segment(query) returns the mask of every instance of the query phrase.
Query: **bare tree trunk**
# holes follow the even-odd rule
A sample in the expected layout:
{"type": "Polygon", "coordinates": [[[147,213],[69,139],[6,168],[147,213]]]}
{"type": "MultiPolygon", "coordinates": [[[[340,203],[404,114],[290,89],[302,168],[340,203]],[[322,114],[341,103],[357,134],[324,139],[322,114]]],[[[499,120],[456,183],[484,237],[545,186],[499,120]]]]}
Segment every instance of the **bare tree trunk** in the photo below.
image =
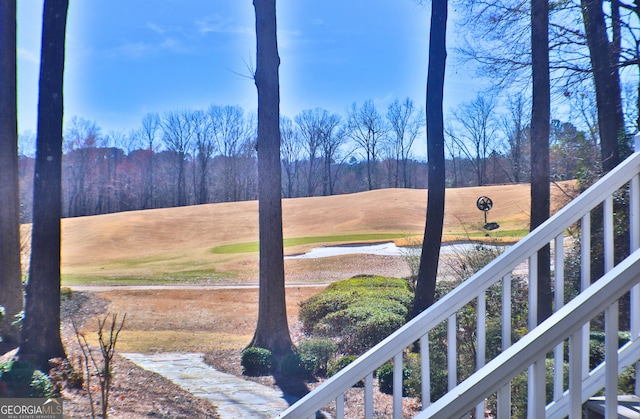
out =
{"type": "MultiPolygon", "coordinates": [[[[620,84],[616,58],[620,52],[616,50],[615,43],[611,48],[609,43],[603,8],[603,0],[582,0],[583,19],[585,23],[585,32],[589,49],[595,87],[599,128],[601,143],[601,151],[603,170],[607,172],[616,166],[620,161],[619,140],[624,137],[624,120],[622,108],[620,84]]],[[[614,30],[618,23],[614,21],[614,30]]]]}
{"type": "Polygon", "coordinates": [[[34,190],[32,249],[29,280],[26,291],[25,315],[18,355],[19,359],[31,362],[38,368],[48,371],[48,359],[65,356],[60,334],[60,262],[61,238],[60,229],[61,207],[61,171],[63,104],[63,83],[66,21],[68,5],[68,0],[44,0],[41,63],[39,90],[38,119],[34,190]]]}
{"type": "Polygon", "coordinates": [[[428,198],[425,230],[413,310],[413,317],[433,304],[434,300],[438,266],[442,236],[445,202],[445,170],[443,104],[443,93],[446,63],[446,29],[448,0],[432,0],[432,6],[427,87],[427,142],[428,164],[428,198]]]}
{"type": "MultiPolygon", "coordinates": [[[[531,0],[531,35],[533,94],[531,128],[531,231],[548,219],[550,214],[550,183],[549,160],[550,110],[549,36],[549,11],[548,0],[531,0]]],[[[550,268],[550,253],[548,244],[538,252],[538,323],[550,316],[552,311],[552,302],[550,268]]]]}
{"type": "Polygon", "coordinates": [[[279,78],[278,69],[280,61],[278,54],[276,28],[276,0],[254,0],[257,42],[257,63],[255,77],[255,82],[258,92],[258,144],[259,236],[260,245],[259,304],[258,320],[255,334],[249,346],[266,348],[278,357],[292,352],[293,344],[290,337],[286,313],[283,247],[281,189],[280,141],[279,118],[279,78]]]}
{"type": "Polygon", "coordinates": [[[16,81],[16,0],[7,0],[1,2],[0,9],[0,197],[0,306],[5,308],[5,319],[0,326],[0,335],[4,341],[16,345],[19,340],[19,329],[12,325],[14,316],[23,310],[23,299],[21,275],[19,218],[19,191],[17,137],[17,104],[16,81]]]}

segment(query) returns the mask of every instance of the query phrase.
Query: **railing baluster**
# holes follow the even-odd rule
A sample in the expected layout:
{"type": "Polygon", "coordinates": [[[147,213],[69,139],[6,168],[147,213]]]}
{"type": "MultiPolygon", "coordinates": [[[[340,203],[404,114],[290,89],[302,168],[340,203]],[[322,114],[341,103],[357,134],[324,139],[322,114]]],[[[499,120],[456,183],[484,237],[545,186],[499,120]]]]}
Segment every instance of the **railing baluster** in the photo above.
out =
{"type": "Polygon", "coordinates": [[[421,368],[421,380],[422,402],[422,410],[426,409],[431,403],[430,394],[430,366],[429,343],[428,333],[421,337],[420,342],[421,368]]]}
{"type": "MultiPolygon", "coordinates": [[[[477,341],[476,370],[477,370],[484,366],[486,361],[486,290],[477,297],[477,314],[476,312],[477,341]]],[[[480,418],[484,417],[484,409],[485,411],[484,400],[476,406],[476,418],[480,418]]]]}
{"type": "MultiPolygon", "coordinates": [[[[591,273],[591,215],[589,211],[581,218],[581,229],[580,244],[581,248],[580,252],[581,276],[581,292],[585,290],[590,286],[591,281],[590,277],[591,273]]],[[[582,341],[582,378],[585,379],[589,376],[589,355],[590,322],[588,322],[583,326],[582,341]]]]}
{"type": "MultiPolygon", "coordinates": [[[[630,248],[632,252],[640,248],[640,175],[636,175],[631,179],[630,186],[630,230],[631,234],[630,241],[630,248]]],[[[630,294],[630,317],[631,341],[635,341],[640,338],[640,284],[632,288],[630,294]]],[[[634,366],[636,367],[635,390],[636,396],[640,397],[640,361],[634,366]]]]}
{"type": "Polygon", "coordinates": [[[504,350],[511,346],[511,276],[512,275],[508,274],[503,277],[502,284],[503,288],[502,295],[502,350],[504,350]]]}
{"type": "Polygon", "coordinates": [[[344,393],[341,393],[336,399],[336,415],[337,419],[344,419],[344,399],[345,401],[344,393]]]}
{"type": "Polygon", "coordinates": [[[569,337],[569,359],[570,363],[569,372],[569,402],[570,404],[569,419],[578,419],[582,418],[582,397],[583,359],[584,355],[582,346],[583,340],[584,328],[581,328],[569,337]]]}
{"type": "Polygon", "coordinates": [[[604,221],[604,253],[605,273],[611,270],[614,266],[614,236],[613,213],[613,196],[608,196],[604,202],[604,209],[603,213],[604,221]]]}
{"type": "Polygon", "coordinates": [[[546,370],[545,357],[543,356],[528,368],[528,411],[527,418],[544,418],[545,416],[546,397],[545,378],[546,370]]]}
{"type": "MultiPolygon", "coordinates": [[[[529,258],[528,303],[528,324],[529,332],[533,330],[537,324],[537,311],[538,277],[538,253],[534,252],[529,258]]],[[[528,418],[537,418],[536,415],[540,408],[538,398],[539,394],[537,391],[537,378],[540,374],[539,362],[532,364],[528,369],[528,384],[527,388],[528,398],[528,418]]],[[[544,357],[543,360],[542,374],[544,375],[544,357]]],[[[543,400],[542,406],[546,405],[543,400]]]]}
{"type": "Polygon", "coordinates": [[[640,175],[637,175],[632,178],[629,186],[630,214],[630,230],[631,234],[630,239],[631,250],[632,252],[639,248],[640,248],[640,175]]]}
{"type": "Polygon", "coordinates": [[[619,315],[618,300],[605,309],[605,402],[605,418],[612,418],[617,417],[618,376],[618,313],[619,315]]]}
{"type": "Polygon", "coordinates": [[[403,354],[399,353],[394,357],[393,368],[393,419],[402,419],[402,406],[403,384],[403,354]]]}
{"type": "Polygon", "coordinates": [[[533,330],[537,324],[537,311],[538,277],[538,253],[534,252],[529,258],[529,270],[528,289],[529,287],[528,296],[528,321],[529,331],[533,330]]]}
{"type": "MultiPolygon", "coordinates": [[[[618,304],[617,302],[609,306],[605,311],[605,376],[605,417],[609,417],[613,418],[617,413],[617,404],[618,358],[617,354],[618,342],[618,304]]],[[[604,202],[603,220],[604,230],[604,266],[605,273],[610,271],[614,266],[613,196],[611,194],[604,202]]]]}
{"type": "Polygon", "coordinates": [[[365,377],[364,400],[364,407],[365,419],[373,419],[373,371],[365,377]]]}
{"type": "Polygon", "coordinates": [[[448,391],[452,390],[457,384],[457,342],[456,333],[457,329],[456,322],[456,315],[455,313],[448,318],[447,327],[447,343],[448,373],[448,391]]]}
{"type": "MultiPolygon", "coordinates": [[[[555,261],[554,265],[555,297],[555,312],[564,305],[564,235],[560,234],[555,239],[555,261]]],[[[564,392],[563,376],[564,342],[554,347],[554,355],[553,400],[559,400],[562,396],[564,392]]]]}
{"type": "MultiPolygon", "coordinates": [[[[503,277],[502,282],[502,350],[504,351],[511,346],[511,275],[509,273],[503,277]]],[[[507,419],[511,417],[510,407],[511,403],[511,389],[510,382],[499,389],[497,396],[498,401],[497,408],[497,413],[498,419],[507,419]]]]}

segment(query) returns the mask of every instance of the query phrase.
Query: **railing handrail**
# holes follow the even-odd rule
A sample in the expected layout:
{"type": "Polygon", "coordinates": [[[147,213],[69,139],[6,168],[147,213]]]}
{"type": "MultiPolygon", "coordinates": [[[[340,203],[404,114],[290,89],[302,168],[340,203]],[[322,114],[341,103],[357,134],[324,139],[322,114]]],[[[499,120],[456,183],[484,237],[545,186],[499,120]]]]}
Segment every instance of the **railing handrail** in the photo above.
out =
{"type": "Polygon", "coordinates": [[[436,326],[446,320],[484,291],[510,273],[518,265],[530,257],[556,237],[563,234],[564,230],[579,220],[640,172],[640,152],[636,152],[559,211],[553,216],[497,258],[431,306],[357,359],[279,415],[278,418],[301,418],[310,416],[343,393],[349,388],[419,339],[436,326]]]}
{"type": "Polygon", "coordinates": [[[541,353],[548,353],[558,344],[566,339],[608,306],[617,300],[637,283],[640,272],[640,249],[633,253],[601,278],[510,347],[497,356],[484,367],[477,371],[421,413],[415,418],[450,418],[463,416],[469,409],[507,383],[539,358],[541,353]]]}

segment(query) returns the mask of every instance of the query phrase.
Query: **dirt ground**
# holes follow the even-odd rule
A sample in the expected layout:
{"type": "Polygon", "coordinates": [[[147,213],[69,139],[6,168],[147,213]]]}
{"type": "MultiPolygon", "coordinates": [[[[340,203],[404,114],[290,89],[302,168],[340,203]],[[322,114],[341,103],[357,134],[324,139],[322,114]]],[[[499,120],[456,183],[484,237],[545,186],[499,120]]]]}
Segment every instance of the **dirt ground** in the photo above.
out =
{"type": "MultiPolygon", "coordinates": [[[[114,381],[109,410],[111,418],[134,419],[151,417],[166,418],[216,418],[215,406],[190,394],[157,374],[146,371],[119,356],[119,352],[137,351],[152,352],[156,350],[184,352],[206,352],[205,360],[216,369],[275,388],[284,389],[289,393],[302,395],[321,383],[315,382],[295,385],[277,380],[273,376],[255,377],[243,377],[239,356],[251,337],[257,317],[257,290],[242,288],[200,290],[196,289],[116,290],[97,292],[76,292],[72,300],[63,304],[63,335],[67,353],[73,365],[79,368],[81,357],[70,322],[71,316],[84,326],[80,328],[89,341],[97,333],[96,321],[108,313],[129,313],[122,333],[118,340],[114,366],[114,381]],[[157,347],[150,346],[148,332],[154,337],[155,333],[172,328],[179,333],[169,340],[159,341],[157,347]],[[185,316],[181,320],[170,313],[176,310],[185,316]],[[142,301],[146,310],[139,309],[142,301]],[[243,313],[242,319],[236,313],[243,313]]],[[[292,339],[297,342],[304,338],[297,317],[300,302],[321,290],[322,286],[300,287],[287,288],[287,308],[292,339]]],[[[86,391],[67,388],[63,390],[65,418],[86,418],[91,414],[86,391]]],[[[362,417],[363,396],[361,389],[352,389],[346,395],[346,417],[362,417]]],[[[377,386],[374,392],[374,401],[380,417],[389,417],[392,411],[392,398],[377,391],[377,386]]],[[[419,402],[415,399],[406,399],[403,404],[406,417],[412,417],[419,412],[419,402]]],[[[99,398],[94,376],[94,402],[99,398]]]]}

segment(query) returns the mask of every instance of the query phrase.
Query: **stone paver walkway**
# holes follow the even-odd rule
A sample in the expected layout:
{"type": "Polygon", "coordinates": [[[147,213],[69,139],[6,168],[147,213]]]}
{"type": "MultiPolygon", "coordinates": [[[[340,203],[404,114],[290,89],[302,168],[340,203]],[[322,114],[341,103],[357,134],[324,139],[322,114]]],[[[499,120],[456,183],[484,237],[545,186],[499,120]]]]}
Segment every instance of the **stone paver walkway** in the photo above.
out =
{"type": "Polygon", "coordinates": [[[120,353],[121,356],[133,362],[142,368],[162,375],[187,391],[201,398],[208,400],[217,407],[221,419],[251,419],[272,418],[289,407],[282,392],[260,384],[217,371],[203,361],[203,354],[193,353],[182,354],[178,353],[145,354],[131,353],[120,353]]]}

